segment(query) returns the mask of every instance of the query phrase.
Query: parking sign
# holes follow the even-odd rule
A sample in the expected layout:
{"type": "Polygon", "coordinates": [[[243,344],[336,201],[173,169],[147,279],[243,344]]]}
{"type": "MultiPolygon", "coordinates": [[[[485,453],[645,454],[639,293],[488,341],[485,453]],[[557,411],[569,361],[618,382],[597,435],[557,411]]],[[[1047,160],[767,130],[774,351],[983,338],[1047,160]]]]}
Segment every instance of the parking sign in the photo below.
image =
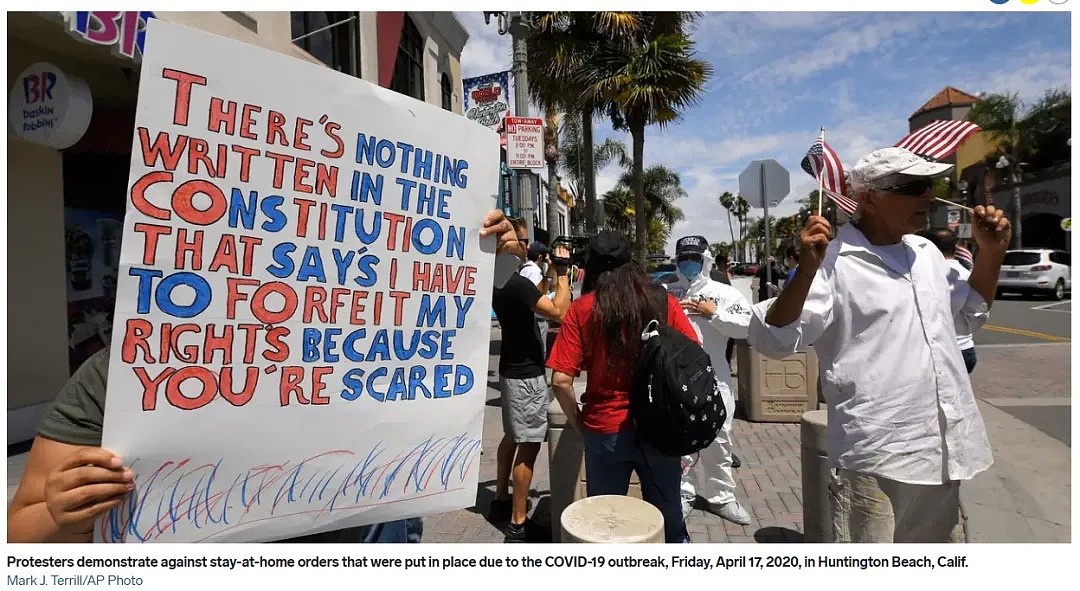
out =
{"type": "Polygon", "coordinates": [[[512,169],[541,169],[545,167],[544,152],[544,121],[540,118],[516,117],[506,117],[505,122],[507,142],[507,166],[512,169]]]}

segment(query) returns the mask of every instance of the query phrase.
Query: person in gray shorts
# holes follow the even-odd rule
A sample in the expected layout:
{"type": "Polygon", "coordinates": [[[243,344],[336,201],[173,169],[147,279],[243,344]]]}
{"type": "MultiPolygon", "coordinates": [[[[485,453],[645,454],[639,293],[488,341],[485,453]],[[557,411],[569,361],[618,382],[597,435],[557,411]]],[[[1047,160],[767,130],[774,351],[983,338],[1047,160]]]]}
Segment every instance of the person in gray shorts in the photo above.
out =
{"type": "MultiPolygon", "coordinates": [[[[527,518],[528,497],[535,461],[546,435],[548,398],[545,371],[546,355],[536,316],[560,322],[570,306],[570,292],[566,266],[556,263],[548,265],[549,285],[556,285],[554,299],[542,294],[534,283],[522,275],[515,275],[500,289],[494,290],[492,305],[502,329],[499,366],[501,401],[504,435],[497,452],[497,475],[495,495],[488,517],[492,523],[508,522],[505,542],[539,542],[544,528],[535,527],[527,518]],[[513,496],[509,493],[512,478],[513,496]]],[[[555,261],[569,261],[569,254],[564,247],[555,251],[555,261]]],[[[519,238],[526,239],[524,228],[519,228],[519,238]]]]}

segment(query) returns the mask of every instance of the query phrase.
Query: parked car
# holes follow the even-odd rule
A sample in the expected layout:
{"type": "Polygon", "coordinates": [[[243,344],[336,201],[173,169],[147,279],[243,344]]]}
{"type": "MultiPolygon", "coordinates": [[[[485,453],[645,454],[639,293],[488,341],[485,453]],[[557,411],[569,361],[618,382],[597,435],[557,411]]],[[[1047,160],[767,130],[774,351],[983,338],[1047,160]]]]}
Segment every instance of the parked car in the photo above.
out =
{"type": "Polygon", "coordinates": [[[1048,295],[1056,300],[1063,300],[1067,292],[1071,292],[1071,260],[1070,253],[1064,251],[1047,249],[1008,250],[1004,257],[998,281],[998,293],[1011,292],[1048,295]]]}
{"type": "Polygon", "coordinates": [[[669,263],[663,263],[655,266],[649,272],[650,279],[655,283],[660,283],[662,279],[666,279],[662,282],[667,283],[666,276],[676,273],[676,265],[669,263]]]}

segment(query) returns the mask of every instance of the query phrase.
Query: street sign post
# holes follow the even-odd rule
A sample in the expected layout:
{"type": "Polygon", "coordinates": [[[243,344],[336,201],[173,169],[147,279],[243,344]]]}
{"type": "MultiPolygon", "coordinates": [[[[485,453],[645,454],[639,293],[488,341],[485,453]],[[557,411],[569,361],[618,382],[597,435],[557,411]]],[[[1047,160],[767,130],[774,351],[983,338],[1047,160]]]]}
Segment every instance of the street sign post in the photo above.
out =
{"type": "Polygon", "coordinates": [[[510,169],[526,170],[541,169],[545,167],[544,152],[544,122],[542,118],[520,117],[506,117],[505,122],[507,141],[507,164],[510,169]]]}
{"type": "Polygon", "coordinates": [[[768,253],[772,250],[769,219],[769,204],[779,204],[790,192],[790,176],[788,171],[775,160],[754,160],[739,176],[739,193],[753,207],[764,208],[766,255],[765,265],[766,269],[766,281],[771,284],[771,272],[772,268],[768,260],[768,253]]]}

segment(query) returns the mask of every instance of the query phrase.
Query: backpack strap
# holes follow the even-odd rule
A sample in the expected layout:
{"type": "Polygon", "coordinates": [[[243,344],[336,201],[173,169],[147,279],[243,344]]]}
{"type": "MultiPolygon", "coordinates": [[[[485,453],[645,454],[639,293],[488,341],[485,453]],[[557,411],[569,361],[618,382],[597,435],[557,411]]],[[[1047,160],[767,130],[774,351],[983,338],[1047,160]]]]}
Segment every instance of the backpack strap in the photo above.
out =
{"type": "Polygon", "coordinates": [[[641,336],[642,341],[647,341],[653,337],[658,336],[659,332],[659,327],[667,323],[668,308],[669,300],[669,293],[663,286],[655,285],[654,297],[662,298],[656,303],[661,303],[659,309],[663,310],[664,315],[663,318],[655,318],[649,321],[642,331],[641,336]]]}

